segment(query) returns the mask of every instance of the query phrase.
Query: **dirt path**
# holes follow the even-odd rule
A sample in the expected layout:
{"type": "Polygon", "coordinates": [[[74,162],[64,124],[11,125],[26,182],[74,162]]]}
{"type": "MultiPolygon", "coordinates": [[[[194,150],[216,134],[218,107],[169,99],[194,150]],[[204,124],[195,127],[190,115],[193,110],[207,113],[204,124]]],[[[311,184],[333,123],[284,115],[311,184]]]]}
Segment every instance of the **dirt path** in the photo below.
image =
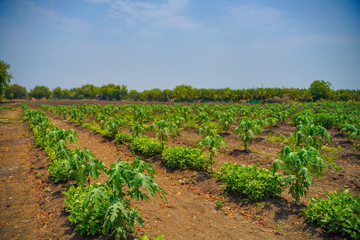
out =
{"type": "Polygon", "coordinates": [[[64,204],[63,199],[58,197],[61,191],[66,189],[62,186],[52,184],[48,177],[48,173],[46,169],[48,162],[42,151],[35,147],[34,141],[26,123],[21,122],[22,115],[22,110],[15,111],[1,111],[0,116],[0,210],[1,214],[0,221],[0,239],[55,239],[62,237],[68,236],[68,239],[76,235],[69,231],[69,226],[63,214],[64,204]]]}

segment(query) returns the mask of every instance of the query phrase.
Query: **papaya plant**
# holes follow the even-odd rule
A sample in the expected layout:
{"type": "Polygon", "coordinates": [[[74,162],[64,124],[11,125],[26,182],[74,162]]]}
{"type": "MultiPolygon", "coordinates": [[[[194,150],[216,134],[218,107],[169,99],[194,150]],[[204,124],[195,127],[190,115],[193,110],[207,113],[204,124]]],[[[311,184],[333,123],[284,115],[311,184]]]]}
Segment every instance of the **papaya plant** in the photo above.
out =
{"type": "Polygon", "coordinates": [[[135,124],[131,126],[130,131],[133,137],[138,137],[145,132],[146,129],[144,125],[140,124],[136,124],[135,122],[135,124]]]}
{"type": "Polygon", "coordinates": [[[284,173],[285,175],[284,180],[285,186],[290,186],[289,191],[293,198],[295,198],[296,202],[299,203],[302,196],[306,195],[310,186],[315,185],[312,176],[315,174],[320,177],[324,176],[322,172],[327,167],[324,162],[319,151],[315,148],[310,146],[299,148],[293,148],[290,146],[284,146],[279,153],[279,159],[275,160],[272,165],[273,174],[279,170],[284,169],[284,173]]]}
{"type": "Polygon", "coordinates": [[[315,126],[316,125],[298,125],[296,128],[295,138],[298,146],[302,143],[305,143],[305,145],[315,147],[316,149],[320,149],[323,144],[323,140],[326,140],[329,144],[333,143],[330,135],[327,130],[323,127],[319,125],[315,126]]]}
{"type": "Polygon", "coordinates": [[[234,132],[237,136],[238,134],[240,139],[244,144],[244,148],[247,152],[248,150],[248,148],[252,143],[254,139],[255,135],[260,135],[262,131],[262,130],[261,126],[256,123],[255,121],[244,118],[240,120],[237,128],[235,128],[234,132]]]}
{"type": "Polygon", "coordinates": [[[224,139],[220,135],[216,134],[215,136],[209,136],[211,135],[205,136],[204,136],[198,144],[199,147],[204,150],[207,149],[208,149],[209,153],[209,157],[211,162],[210,164],[211,172],[213,172],[213,168],[215,164],[214,158],[218,153],[221,147],[228,147],[224,139]]]}
{"type": "Polygon", "coordinates": [[[179,134],[179,130],[176,124],[163,120],[162,120],[158,122],[154,122],[150,127],[151,130],[156,134],[156,138],[160,140],[161,142],[162,149],[166,148],[165,147],[165,142],[167,142],[169,137],[170,137],[170,134],[176,135],[179,134]]]}
{"type": "Polygon", "coordinates": [[[132,163],[124,162],[119,158],[117,162],[113,163],[107,171],[105,176],[109,177],[105,183],[96,183],[85,186],[80,185],[77,187],[72,186],[68,191],[63,193],[68,197],[65,199],[66,209],[70,213],[69,222],[76,224],[75,230],[79,230],[83,234],[89,234],[110,233],[115,235],[116,239],[125,238],[128,232],[133,232],[135,227],[135,221],[141,226],[143,226],[143,221],[138,212],[131,204],[130,200],[143,200],[148,201],[152,195],[158,194],[162,199],[166,199],[166,192],[154,182],[154,175],[156,173],[151,164],[143,161],[137,158],[132,163]]]}
{"type": "Polygon", "coordinates": [[[225,111],[227,112],[220,112],[218,115],[219,124],[220,124],[222,132],[223,131],[228,132],[229,129],[231,125],[235,122],[234,115],[235,115],[234,112],[230,111],[225,111]]]}

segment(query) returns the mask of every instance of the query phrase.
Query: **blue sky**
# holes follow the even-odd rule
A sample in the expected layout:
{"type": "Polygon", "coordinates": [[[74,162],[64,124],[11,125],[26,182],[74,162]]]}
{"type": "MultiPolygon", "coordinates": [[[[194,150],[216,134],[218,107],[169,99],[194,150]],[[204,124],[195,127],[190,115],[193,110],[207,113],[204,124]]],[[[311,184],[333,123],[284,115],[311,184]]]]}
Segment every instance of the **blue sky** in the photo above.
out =
{"type": "Polygon", "coordinates": [[[79,87],[84,84],[90,83],[99,86],[110,83],[127,85],[128,89],[144,90],[153,88],[171,89],[178,85],[185,84],[198,88],[222,88],[229,87],[233,89],[264,87],[285,87],[308,88],[313,80],[323,80],[331,82],[335,89],[360,89],[360,1],[356,0],[181,0],[45,0],[34,1],[13,0],[0,0],[0,58],[12,65],[10,71],[14,76],[13,83],[17,83],[30,89],[37,85],[45,85],[52,89],[58,86],[65,88],[79,87]]]}

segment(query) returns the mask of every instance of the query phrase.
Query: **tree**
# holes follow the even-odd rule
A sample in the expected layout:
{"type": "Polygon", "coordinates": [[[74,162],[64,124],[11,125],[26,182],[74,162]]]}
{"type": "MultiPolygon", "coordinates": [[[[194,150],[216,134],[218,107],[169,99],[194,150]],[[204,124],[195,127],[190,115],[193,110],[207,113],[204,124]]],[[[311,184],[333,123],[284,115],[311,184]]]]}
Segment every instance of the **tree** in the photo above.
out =
{"type": "Polygon", "coordinates": [[[44,98],[48,98],[46,99],[50,98],[51,94],[51,92],[48,87],[44,86],[40,86],[38,85],[33,88],[35,89],[30,90],[30,97],[36,98],[39,99],[44,98]]]}
{"type": "Polygon", "coordinates": [[[10,69],[10,64],[9,64],[2,60],[0,60],[0,97],[3,93],[3,91],[6,86],[10,83],[10,81],[13,77],[12,75],[8,73],[9,67],[10,69]]]}
{"type": "Polygon", "coordinates": [[[25,98],[28,93],[25,87],[21,86],[17,84],[13,84],[5,87],[5,97],[8,99],[18,99],[25,98]]]}
{"type": "Polygon", "coordinates": [[[124,85],[107,84],[108,85],[103,85],[99,90],[102,96],[108,100],[121,100],[125,98],[128,93],[128,90],[126,86],[124,85]]]}
{"type": "Polygon", "coordinates": [[[63,93],[61,87],[55,87],[57,88],[53,89],[52,94],[53,98],[60,99],[64,98],[63,97],[63,93]]]}
{"type": "Polygon", "coordinates": [[[315,80],[310,86],[309,90],[312,96],[314,101],[316,101],[320,99],[329,99],[331,95],[332,91],[331,90],[331,83],[323,80],[315,80]]]}

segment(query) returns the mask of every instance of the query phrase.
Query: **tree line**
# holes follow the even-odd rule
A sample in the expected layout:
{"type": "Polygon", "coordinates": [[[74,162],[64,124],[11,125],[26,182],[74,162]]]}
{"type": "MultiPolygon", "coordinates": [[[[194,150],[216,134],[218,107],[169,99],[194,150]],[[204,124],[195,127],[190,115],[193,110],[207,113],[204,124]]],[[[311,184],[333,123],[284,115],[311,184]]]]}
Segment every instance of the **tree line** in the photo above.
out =
{"type": "Polygon", "coordinates": [[[109,84],[98,87],[92,84],[87,84],[77,88],[65,89],[58,87],[51,90],[45,86],[36,86],[28,92],[26,88],[17,84],[11,84],[5,87],[4,94],[7,99],[20,99],[33,98],[40,99],[44,98],[49,99],[95,99],[118,100],[147,101],[178,102],[218,102],[222,101],[226,102],[231,101],[235,102],[245,100],[271,100],[276,101],[285,98],[290,100],[303,102],[316,101],[322,99],[337,101],[360,101],[360,90],[351,90],[347,89],[333,90],[330,88],[331,84],[322,80],[315,80],[308,89],[288,88],[262,88],[240,89],[232,89],[228,88],[216,89],[194,88],[188,85],[180,85],[171,90],[169,89],[162,90],[157,88],[149,90],[140,91],[132,90],[129,91],[125,85],[121,85],[109,84]]]}
{"type": "Polygon", "coordinates": [[[308,89],[290,88],[265,88],[235,89],[225,88],[217,89],[195,88],[188,85],[180,85],[171,90],[167,89],[163,90],[156,88],[149,90],[140,91],[134,90],[128,90],[127,86],[123,85],[109,84],[99,87],[92,84],[85,84],[78,88],[64,89],[57,87],[51,90],[45,86],[36,86],[29,91],[23,86],[16,84],[10,84],[10,80],[14,77],[8,73],[10,65],[0,59],[0,99],[4,96],[8,99],[20,99],[33,98],[40,99],[44,98],[61,99],[95,99],[118,100],[147,101],[176,102],[213,102],[222,101],[226,102],[231,101],[236,102],[244,100],[250,101],[273,100],[286,98],[290,100],[304,102],[315,101],[322,99],[337,101],[360,101],[360,90],[355,90],[345,89],[335,90],[331,89],[331,83],[323,80],[315,80],[308,89]]]}

